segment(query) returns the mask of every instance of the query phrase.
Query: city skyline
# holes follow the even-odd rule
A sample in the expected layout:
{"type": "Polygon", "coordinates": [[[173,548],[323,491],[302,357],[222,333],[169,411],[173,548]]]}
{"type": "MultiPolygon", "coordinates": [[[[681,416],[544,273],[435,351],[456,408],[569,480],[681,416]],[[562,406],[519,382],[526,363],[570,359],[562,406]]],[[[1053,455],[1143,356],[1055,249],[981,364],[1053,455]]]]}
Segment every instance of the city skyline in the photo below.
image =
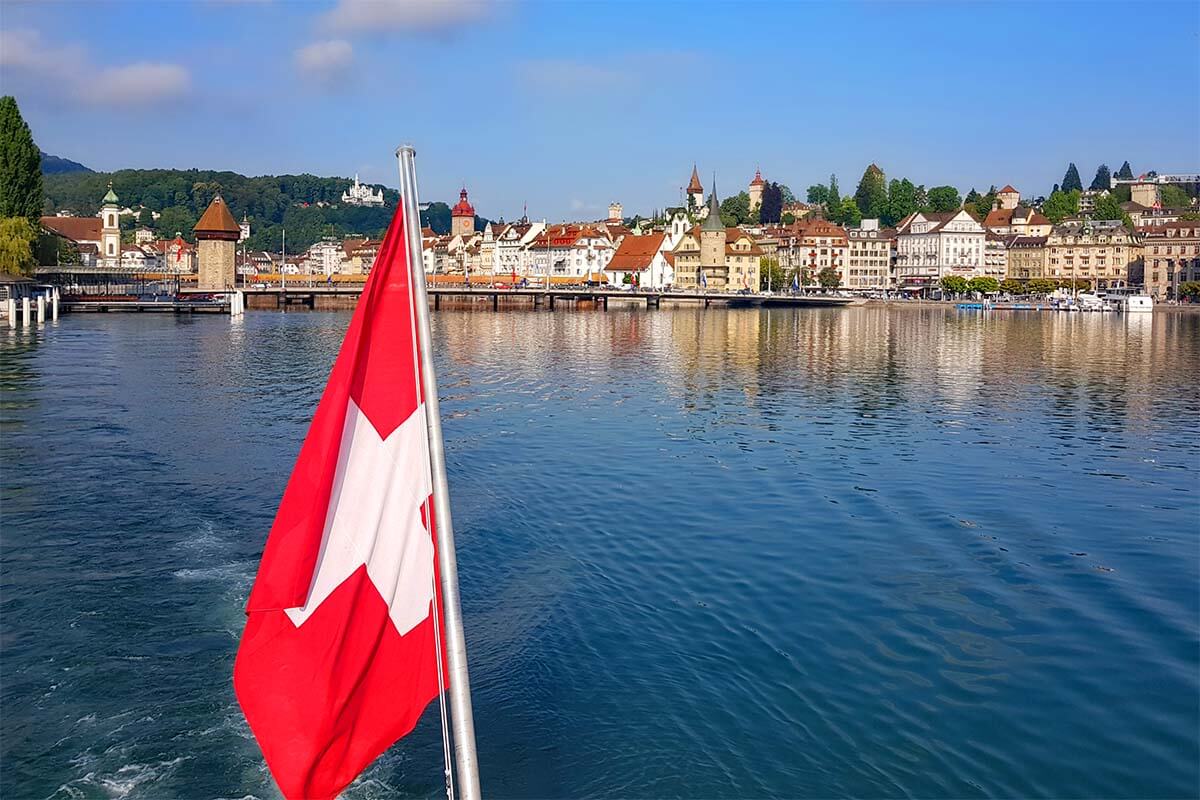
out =
{"type": "Polygon", "coordinates": [[[1199,162],[1200,78],[1194,61],[1200,16],[1189,4],[1012,6],[902,5],[759,5],[736,17],[719,7],[523,3],[342,0],[320,4],[227,1],[185,4],[7,5],[0,37],[0,91],[15,94],[42,150],[103,170],[144,167],[226,169],[249,175],[297,173],[350,176],[395,187],[393,148],[405,140],[419,149],[423,199],[450,201],[464,182],[482,215],[513,219],[527,202],[531,217],[602,218],[610,201],[620,201],[630,215],[676,203],[695,161],[708,191],[714,174],[726,195],[742,189],[758,168],[802,198],[807,186],[837,175],[843,192],[852,191],[867,164],[926,185],[952,184],[964,193],[1012,183],[1028,196],[1046,194],[1073,161],[1086,185],[1101,162],[1116,170],[1127,159],[1136,171],[1193,172],[1199,162]],[[1143,70],[1138,41],[1156,45],[1153,71],[1143,70]]]}

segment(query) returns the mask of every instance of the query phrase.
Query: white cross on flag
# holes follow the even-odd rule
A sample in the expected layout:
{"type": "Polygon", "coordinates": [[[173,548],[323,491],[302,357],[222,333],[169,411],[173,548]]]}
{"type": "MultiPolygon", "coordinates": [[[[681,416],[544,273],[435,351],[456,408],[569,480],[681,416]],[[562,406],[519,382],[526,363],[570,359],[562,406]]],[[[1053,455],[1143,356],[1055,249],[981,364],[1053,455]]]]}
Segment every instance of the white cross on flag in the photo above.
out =
{"type": "Polygon", "coordinates": [[[410,731],[438,690],[434,617],[436,576],[427,427],[421,387],[413,288],[400,203],[370,274],[276,515],[247,607],[248,619],[233,672],[236,694],[277,784],[287,798],[333,798],[390,745],[410,731]]]}

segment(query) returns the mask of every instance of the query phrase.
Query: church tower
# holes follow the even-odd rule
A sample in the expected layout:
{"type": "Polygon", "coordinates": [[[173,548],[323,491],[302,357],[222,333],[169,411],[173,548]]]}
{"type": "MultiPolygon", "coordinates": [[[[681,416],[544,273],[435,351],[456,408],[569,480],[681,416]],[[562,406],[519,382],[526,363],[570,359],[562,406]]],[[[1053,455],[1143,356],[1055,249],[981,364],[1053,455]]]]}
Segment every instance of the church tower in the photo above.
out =
{"type": "MultiPolygon", "coordinates": [[[[706,278],[706,284],[710,287],[724,286],[726,271],[726,230],[720,216],[714,178],[713,191],[710,197],[707,215],[700,226],[700,269],[704,271],[706,278]]],[[[700,284],[699,275],[696,284],[700,284]]]]}
{"type": "Polygon", "coordinates": [[[119,265],[121,256],[120,229],[119,230],[120,219],[118,198],[114,193],[111,180],[108,184],[108,190],[102,201],[100,212],[101,222],[101,239],[100,246],[102,264],[110,267],[119,265]]]}
{"type": "Polygon", "coordinates": [[[468,193],[464,185],[460,192],[460,201],[452,209],[451,214],[452,220],[451,235],[458,235],[469,236],[474,232],[475,210],[468,200],[468,193]]]}
{"type": "Polygon", "coordinates": [[[235,286],[235,246],[241,234],[241,229],[219,193],[213,199],[194,227],[197,244],[198,267],[197,272],[197,289],[211,291],[227,291],[235,286]]]}

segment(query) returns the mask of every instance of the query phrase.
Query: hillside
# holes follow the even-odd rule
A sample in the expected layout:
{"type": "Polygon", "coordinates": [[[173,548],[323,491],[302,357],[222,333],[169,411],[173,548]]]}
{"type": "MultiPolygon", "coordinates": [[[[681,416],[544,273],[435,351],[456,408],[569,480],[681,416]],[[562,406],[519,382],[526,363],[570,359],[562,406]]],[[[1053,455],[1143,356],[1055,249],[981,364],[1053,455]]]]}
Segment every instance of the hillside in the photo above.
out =
{"type": "Polygon", "coordinates": [[[77,162],[39,151],[41,156],[41,168],[44,175],[78,172],[92,173],[91,169],[77,162]]]}
{"type": "MultiPolygon", "coordinates": [[[[384,193],[384,207],[341,206],[340,196],[352,183],[350,179],[321,177],[308,174],[249,177],[230,171],[192,170],[121,170],[110,173],[86,172],[47,173],[44,178],[47,215],[66,209],[78,215],[95,214],[110,180],[123,208],[145,209],[137,220],[167,238],[178,233],[190,240],[192,227],[218,190],[238,220],[248,215],[252,232],[247,247],[278,252],[283,232],[286,227],[288,252],[299,252],[325,236],[341,237],[356,234],[375,237],[382,235],[391,220],[399,195],[396,190],[377,185],[384,193]],[[160,217],[153,221],[151,212],[160,212],[160,217]]],[[[432,203],[422,215],[422,223],[443,234],[450,228],[449,207],[443,203],[432,203]]]]}

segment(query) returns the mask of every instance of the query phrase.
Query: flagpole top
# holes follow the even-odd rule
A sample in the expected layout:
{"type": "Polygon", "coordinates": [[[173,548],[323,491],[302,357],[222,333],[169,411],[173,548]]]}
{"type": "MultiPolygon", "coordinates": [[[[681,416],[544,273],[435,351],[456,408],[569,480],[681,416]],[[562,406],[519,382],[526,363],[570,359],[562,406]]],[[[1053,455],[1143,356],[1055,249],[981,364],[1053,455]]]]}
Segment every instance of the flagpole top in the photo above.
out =
{"type": "Polygon", "coordinates": [[[403,144],[396,149],[395,154],[398,158],[402,153],[406,152],[415,157],[415,148],[410,144],[403,144]]]}

